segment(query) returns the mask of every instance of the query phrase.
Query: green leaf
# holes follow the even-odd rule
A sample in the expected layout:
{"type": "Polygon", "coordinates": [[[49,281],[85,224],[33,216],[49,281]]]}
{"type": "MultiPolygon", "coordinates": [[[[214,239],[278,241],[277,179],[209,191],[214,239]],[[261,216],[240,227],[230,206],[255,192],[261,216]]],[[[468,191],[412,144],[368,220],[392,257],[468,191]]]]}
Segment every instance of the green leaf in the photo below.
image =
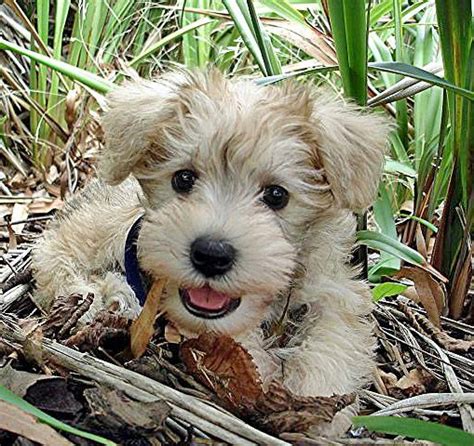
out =
{"type": "Polygon", "coordinates": [[[26,412],[36,417],[40,421],[47,424],[56,429],[76,435],[80,437],[95,441],[97,443],[109,446],[116,446],[116,443],[99,436],[72,427],[58,420],[32,405],[0,384],[0,399],[16,406],[26,412]]]}
{"type": "Polygon", "coordinates": [[[474,100],[474,92],[457,86],[443,78],[437,76],[425,70],[408,64],[396,62],[377,62],[375,63],[369,63],[369,68],[375,70],[388,72],[402,75],[421,80],[430,83],[430,84],[439,86],[472,100],[474,100]]]}
{"type": "Polygon", "coordinates": [[[384,167],[384,171],[387,173],[396,174],[402,174],[412,178],[417,178],[417,172],[414,168],[407,164],[402,162],[390,159],[386,159],[384,167]]]}
{"type": "Polygon", "coordinates": [[[413,215],[409,215],[411,216],[407,217],[418,222],[422,224],[428,228],[433,232],[436,233],[438,232],[438,228],[434,225],[428,221],[420,217],[413,215]]]}
{"type": "Polygon", "coordinates": [[[114,84],[105,79],[81,69],[59,60],[57,60],[30,50],[23,48],[3,39],[0,39],[0,49],[13,51],[14,52],[25,56],[39,63],[49,67],[101,93],[106,93],[110,91],[114,88],[114,84]]]}
{"type": "Polygon", "coordinates": [[[403,284],[390,282],[389,282],[379,284],[372,289],[372,299],[376,302],[385,297],[395,296],[400,294],[408,288],[408,286],[403,284]]]}
{"type": "Polygon", "coordinates": [[[286,0],[259,0],[259,4],[260,3],[268,8],[284,19],[298,23],[303,25],[308,26],[308,25],[303,15],[296,9],[286,0]]]}
{"type": "Polygon", "coordinates": [[[275,54],[269,38],[261,24],[253,8],[253,3],[248,3],[246,7],[244,0],[222,0],[229,13],[247,48],[253,56],[263,74],[266,76],[281,74],[281,68],[275,54]]]}
{"type": "Polygon", "coordinates": [[[409,437],[420,440],[424,440],[431,441],[446,446],[474,446],[474,435],[442,424],[424,421],[416,419],[408,418],[385,416],[359,416],[353,418],[353,424],[358,427],[365,426],[368,430],[378,432],[409,437]]]}
{"type": "Polygon", "coordinates": [[[365,0],[328,0],[329,13],[332,32],[335,44],[339,67],[343,82],[344,91],[347,97],[353,98],[359,105],[365,105],[367,101],[367,31],[366,8],[365,0]]]}
{"type": "Polygon", "coordinates": [[[425,260],[421,254],[397,240],[378,232],[367,230],[361,230],[363,231],[358,231],[356,236],[359,243],[367,246],[373,249],[385,252],[393,255],[411,264],[418,265],[425,265],[425,260]]]}

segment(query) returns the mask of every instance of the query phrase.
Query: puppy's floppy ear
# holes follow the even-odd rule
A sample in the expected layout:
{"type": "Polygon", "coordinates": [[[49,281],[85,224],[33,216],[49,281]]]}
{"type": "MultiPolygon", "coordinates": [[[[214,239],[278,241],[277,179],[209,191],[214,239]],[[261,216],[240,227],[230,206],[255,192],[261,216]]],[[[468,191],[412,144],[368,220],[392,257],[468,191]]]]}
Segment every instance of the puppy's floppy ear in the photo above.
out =
{"type": "Polygon", "coordinates": [[[126,83],[109,93],[107,97],[108,110],[103,114],[102,125],[104,131],[106,147],[99,161],[99,174],[110,184],[117,184],[123,181],[130,173],[139,171],[145,167],[146,163],[154,162],[160,155],[159,141],[160,131],[176,114],[176,105],[179,91],[184,81],[184,76],[180,73],[171,73],[157,81],[142,81],[126,83]]]}
{"type": "Polygon", "coordinates": [[[323,165],[327,179],[338,205],[356,211],[360,211],[369,206],[375,197],[377,188],[382,172],[384,161],[384,153],[387,146],[387,139],[391,126],[385,117],[368,112],[352,104],[347,104],[327,93],[323,93],[315,97],[313,116],[316,122],[318,152],[319,158],[323,165]]]}

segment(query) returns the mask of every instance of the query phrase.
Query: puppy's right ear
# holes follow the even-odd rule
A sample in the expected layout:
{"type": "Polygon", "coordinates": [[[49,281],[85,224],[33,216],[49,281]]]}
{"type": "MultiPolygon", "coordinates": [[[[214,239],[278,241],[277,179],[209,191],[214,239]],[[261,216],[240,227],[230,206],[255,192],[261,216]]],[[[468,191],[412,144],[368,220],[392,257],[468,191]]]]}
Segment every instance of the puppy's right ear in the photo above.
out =
{"type": "Polygon", "coordinates": [[[178,72],[174,77],[167,76],[157,81],[147,81],[129,82],[119,87],[108,94],[107,99],[108,109],[103,116],[102,121],[106,146],[99,161],[99,173],[105,181],[112,185],[118,184],[127,178],[129,174],[139,172],[145,168],[146,164],[157,160],[160,156],[160,135],[164,127],[176,114],[178,95],[183,79],[178,72]]]}

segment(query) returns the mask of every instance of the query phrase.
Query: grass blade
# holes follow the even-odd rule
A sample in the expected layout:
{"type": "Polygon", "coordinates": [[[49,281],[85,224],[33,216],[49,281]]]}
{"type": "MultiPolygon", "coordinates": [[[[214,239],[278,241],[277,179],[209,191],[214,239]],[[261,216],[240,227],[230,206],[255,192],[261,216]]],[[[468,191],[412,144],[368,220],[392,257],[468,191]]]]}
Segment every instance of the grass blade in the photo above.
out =
{"type": "Polygon", "coordinates": [[[260,3],[268,8],[281,17],[287,20],[295,22],[303,25],[308,26],[308,25],[303,15],[296,9],[286,0],[259,0],[259,4],[260,3]]]}
{"type": "Polygon", "coordinates": [[[0,49],[13,51],[14,52],[25,56],[41,64],[51,68],[69,77],[74,80],[83,84],[101,93],[106,93],[110,91],[114,88],[114,84],[107,80],[98,76],[59,60],[54,59],[16,45],[3,39],[0,39],[0,49]]]}
{"type": "Polygon", "coordinates": [[[405,63],[393,62],[380,62],[376,63],[369,63],[369,69],[387,72],[406,76],[427,82],[433,85],[437,85],[464,97],[470,100],[474,100],[474,91],[459,87],[445,79],[439,77],[429,72],[405,63]]]}
{"type": "Polygon", "coordinates": [[[363,426],[372,431],[381,432],[389,434],[407,436],[415,439],[431,441],[446,446],[474,446],[474,435],[467,432],[437,423],[429,422],[416,419],[398,417],[382,416],[359,416],[353,418],[353,424],[358,427],[363,426]]]}
{"type": "Polygon", "coordinates": [[[266,67],[263,55],[261,49],[251,28],[251,19],[248,10],[246,10],[240,2],[233,0],[222,0],[240,34],[247,48],[253,56],[264,76],[272,75],[274,73],[268,73],[266,67]]]}
{"type": "Polygon", "coordinates": [[[425,260],[421,254],[397,240],[378,232],[367,230],[361,230],[363,231],[358,231],[356,236],[358,243],[363,244],[371,248],[391,254],[411,264],[420,266],[424,264],[425,260]]]}

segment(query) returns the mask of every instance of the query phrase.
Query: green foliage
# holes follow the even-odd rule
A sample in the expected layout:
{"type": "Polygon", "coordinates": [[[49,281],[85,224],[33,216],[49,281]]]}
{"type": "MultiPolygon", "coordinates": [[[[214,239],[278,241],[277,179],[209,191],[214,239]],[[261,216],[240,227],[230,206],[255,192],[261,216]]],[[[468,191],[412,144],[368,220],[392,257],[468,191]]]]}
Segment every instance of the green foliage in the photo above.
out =
{"type": "Polygon", "coordinates": [[[436,423],[424,421],[416,419],[386,416],[361,416],[352,418],[355,426],[363,426],[372,431],[405,436],[420,440],[432,441],[443,446],[474,446],[474,435],[451,427],[436,423]]]}
{"type": "Polygon", "coordinates": [[[375,286],[372,290],[372,297],[375,302],[380,300],[385,297],[389,297],[398,295],[402,293],[407,289],[407,285],[397,283],[389,282],[385,282],[387,283],[382,283],[375,286]]]}

